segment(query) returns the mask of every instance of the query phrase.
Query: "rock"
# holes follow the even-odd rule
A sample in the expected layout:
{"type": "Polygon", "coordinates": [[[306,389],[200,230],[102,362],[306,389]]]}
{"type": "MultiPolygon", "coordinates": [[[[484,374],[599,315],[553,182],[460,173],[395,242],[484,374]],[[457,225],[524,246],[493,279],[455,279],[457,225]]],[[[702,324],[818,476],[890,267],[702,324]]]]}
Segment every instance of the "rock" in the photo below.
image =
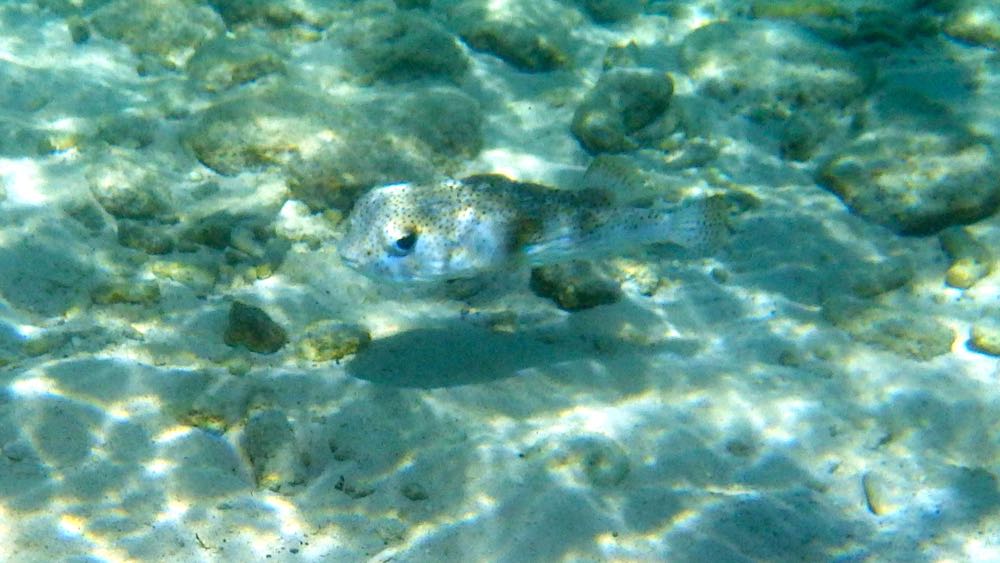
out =
{"type": "Polygon", "coordinates": [[[569,311],[577,311],[617,302],[621,297],[621,291],[618,284],[599,272],[590,262],[574,261],[567,263],[534,268],[531,273],[530,288],[536,295],[550,299],[563,309],[569,311]]]}
{"type": "Polygon", "coordinates": [[[407,93],[378,99],[358,110],[369,117],[338,127],[353,135],[348,143],[325,145],[320,151],[307,157],[297,159],[289,165],[289,187],[293,196],[317,211],[333,207],[348,209],[362,190],[372,186],[401,181],[424,181],[451,170],[457,170],[462,163],[476,156],[482,148],[482,110],[477,102],[457,89],[448,87],[410,88],[407,93]]]}
{"type": "Polygon", "coordinates": [[[463,38],[472,48],[494,54],[519,70],[527,72],[541,72],[559,69],[568,64],[568,56],[549,42],[539,30],[533,30],[512,24],[498,24],[490,27],[482,27],[468,31],[463,38]]]}
{"type": "Polygon", "coordinates": [[[313,3],[305,2],[287,2],[283,0],[208,0],[208,4],[215,8],[227,25],[234,26],[249,24],[265,25],[279,29],[297,25],[307,25],[317,28],[326,27],[328,16],[322,12],[313,8],[313,3]]]}
{"type": "Polygon", "coordinates": [[[286,331],[274,321],[260,308],[245,304],[239,301],[234,301],[230,309],[228,325],[224,334],[224,340],[226,344],[233,347],[241,345],[254,352],[264,354],[271,354],[281,349],[288,341],[286,331]]]}
{"type": "Polygon", "coordinates": [[[949,286],[961,289],[967,289],[991,273],[996,262],[989,248],[978,241],[965,229],[958,227],[952,227],[941,232],[939,238],[941,245],[951,261],[945,277],[946,282],[949,286]]]}
{"type": "Polygon", "coordinates": [[[974,324],[971,330],[970,338],[967,345],[972,350],[993,356],[1000,356],[1000,322],[993,318],[982,318],[974,324]]]}
{"type": "Polygon", "coordinates": [[[673,91],[673,84],[669,76],[661,72],[645,69],[612,69],[603,75],[593,89],[588,92],[574,114],[571,129],[578,141],[591,153],[612,152],[621,152],[637,148],[638,144],[630,136],[659,118],[668,107],[673,91]]]}
{"type": "Polygon", "coordinates": [[[63,152],[73,149],[79,149],[81,145],[81,137],[78,133],[71,131],[66,131],[50,130],[45,132],[43,137],[35,148],[39,155],[63,152]]]}
{"type": "Polygon", "coordinates": [[[216,435],[222,435],[226,433],[232,424],[232,421],[228,420],[220,413],[209,410],[203,410],[195,408],[189,411],[176,414],[177,422],[182,425],[197,428],[208,433],[216,435]]]}
{"type": "Polygon", "coordinates": [[[32,446],[24,441],[11,441],[0,447],[0,455],[11,461],[20,462],[31,459],[37,456],[32,446]]]}
{"type": "Polygon", "coordinates": [[[1000,205],[1000,165],[989,143],[963,129],[947,109],[912,92],[894,90],[885,92],[874,101],[864,121],[868,125],[857,136],[820,165],[816,178],[819,184],[837,195],[852,211],[869,220],[904,235],[929,235],[951,226],[972,223],[993,214],[1000,205]]]}
{"type": "Polygon", "coordinates": [[[99,140],[112,145],[134,150],[146,147],[154,141],[157,127],[156,120],[142,116],[117,113],[100,119],[96,136],[99,140]]]}
{"type": "Polygon", "coordinates": [[[96,235],[105,232],[113,232],[113,225],[114,221],[109,219],[107,215],[93,198],[79,198],[67,202],[63,209],[66,215],[88,230],[91,234],[96,235]]]}
{"type": "Polygon", "coordinates": [[[299,341],[299,351],[302,357],[313,362],[319,362],[338,361],[350,355],[356,354],[370,343],[371,339],[370,334],[363,327],[331,321],[324,321],[307,329],[299,341]]]}
{"type": "Polygon", "coordinates": [[[469,64],[467,58],[452,34],[428,17],[412,12],[400,12],[393,15],[374,18],[370,24],[354,30],[348,41],[348,45],[362,69],[374,79],[390,81],[402,81],[426,78],[457,80],[466,72],[469,64]]]}
{"type": "Polygon", "coordinates": [[[864,495],[866,506],[871,513],[878,516],[883,516],[894,512],[899,508],[890,500],[891,494],[887,482],[881,474],[872,470],[863,474],[861,478],[862,491],[864,495]]]}
{"type": "Polygon", "coordinates": [[[206,295],[212,290],[218,278],[218,257],[202,257],[192,254],[185,254],[182,260],[167,260],[157,261],[150,265],[150,270],[157,278],[168,279],[188,287],[199,295],[206,295]]]}
{"type": "Polygon", "coordinates": [[[161,229],[146,226],[136,221],[120,220],[117,227],[118,241],[122,246],[138,250],[151,255],[159,255],[166,254],[172,251],[174,247],[174,241],[172,237],[161,229]]]}
{"type": "Polygon", "coordinates": [[[334,116],[344,116],[342,121],[364,121],[348,108],[337,108],[328,99],[279,83],[252,92],[240,91],[196,115],[191,126],[183,133],[182,140],[202,163],[223,175],[234,175],[272,165],[284,165],[297,157],[306,157],[318,151],[328,140],[331,131],[345,133],[349,139],[351,131],[343,131],[346,124],[337,122],[334,116]]]}
{"type": "Polygon", "coordinates": [[[990,47],[995,49],[1000,48],[1000,6],[994,0],[958,0],[957,4],[949,14],[945,23],[945,32],[954,37],[975,44],[990,47]]]}
{"type": "Polygon", "coordinates": [[[291,424],[283,413],[273,408],[254,413],[247,422],[242,435],[242,448],[253,469],[255,481],[258,487],[265,488],[278,492],[287,492],[290,487],[302,484],[305,480],[305,471],[302,459],[291,424]]]}
{"type": "Polygon", "coordinates": [[[36,357],[52,352],[64,346],[69,343],[71,336],[69,332],[54,330],[47,330],[33,335],[23,342],[22,350],[27,356],[36,357]]]}
{"type": "Polygon", "coordinates": [[[223,250],[232,247],[259,258],[263,253],[262,245],[274,235],[270,217],[253,215],[249,213],[233,213],[229,211],[220,211],[204,216],[194,216],[184,227],[179,236],[184,248],[191,248],[201,245],[217,250],[223,250]]]}
{"type": "Polygon", "coordinates": [[[155,281],[141,280],[114,280],[98,285],[91,293],[91,299],[95,304],[104,305],[125,303],[130,304],[149,304],[158,301],[160,297],[159,285],[155,281]]]}
{"type": "Polygon", "coordinates": [[[391,93],[366,102],[341,103],[276,82],[252,92],[239,91],[201,113],[184,135],[184,142],[205,165],[222,174],[233,175],[266,167],[279,167],[286,171],[292,196],[315,209],[327,209],[330,205],[348,209],[362,188],[404,180],[430,179],[437,173],[447,173],[480,151],[482,114],[477,102],[457,89],[440,87],[409,89],[403,94],[391,93]]]}
{"type": "Polygon", "coordinates": [[[401,486],[400,491],[403,496],[409,500],[414,501],[420,501],[428,499],[429,496],[425,489],[421,484],[414,482],[410,482],[401,486]]]}
{"type": "Polygon", "coordinates": [[[642,51],[634,40],[627,43],[620,43],[611,45],[606,49],[605,54],[602,60],[602,70],[607,71],[616,68],[631,68],[640,66],[640,59],[642,56],[642,51]]]}
{"type": "Polygon", "coordinates": [[[244,35],[235,37],[221,36],[203,44],[191,58],[186,67],[187,73],[204,90],[211,92],[219,92],[257,80],[267,75],[284,73],[286,68],[284,63],[285,55],[269,42],[261,38],[244,35]]]}
{"type": "Polygon", "coordinates": [[[125,43],[136,55],[152,57],[159,63],[169,68],[180,68],[200,45],[224,32],[224,25],[220,17],[208,7],[182,0],[146,0],[138,3],[131,0],[115,0],[93,12],[90,20],[94,28],[105,37],[125,43]]]}
{"type": "Polygon", "coordinates": [[[841,110],[866,93],[874,78],[874,68],[845,51],[794,25],[776,21],[751,20],[716,22],[697,29],[686,37],[681,47],[681,63],[702,93],[730,105],[737,112],[761,120],[774,120],[780,123],[803,110],[822,114],[834,110],[841,110]]]}
{"type": "Polygon", "coordinates": [[[607,24],[620,22],[628,20],[641,13],[645,2],[642,0],[577,0],[581,7],[591,19],[598,23],[607,24]]]}
{"type": "Polygon", "coordinates": [[[360,499],[369,496],[375,492],[375,489],[367,486],[346,481],[343,475],[341,475],[338,481],[334,486],[334,490],[340,491],[352,499],[360,499]]]}
{"type": "Polygon", "coordinates": [[[322,214],[313,214],[306,204],[294,199],[290,199],[283,204],[276,218],[274,227],[276,236],[286,240],[306,243],[311,249],[319,248],[325,240],[332,238],[332,227],[336,225],[343,220],[343,214],[334,209],[322,214]]]}
{"type": "Polygon", "coordinates": [[[71,16],[90,13],[104,5],[110,3],[111,0],[35,0],[35,4],[40,8],[47,10],[66,16],[71,16]]]}
{"type": "Polygon", "coordinates": [[[949,352],[954,339],[954,334],[948,326],[931,317],[896,310],[867,301],[839,298],[824,302],[822,313],[825,318],[857,340],[893,353],[919,361],[927,361],[949,352]]]}
{"type": "Polygon", "coordinates": [[[890,257],[875,261],[867,261],[864,265],[859,267],[850,276],[849,284],[853,293],[859,297],[868,298],[883,294],[905,286],[914,276],[914,266],[904,255],[900,257],[890,257]]]}
{"type": "Polygon", "coordinates": [[[169,195],[162,172],[155,166],[138,162],[139,157],[123,151],[113,151],[117,158],[106,160],[88,169],[87,174],[91,192],[104,210],[115,218],[170,221],[173,215],[169,201],[169,195]]]}
{"type": "Polygon", "coordinates": [[[755,18],[767,18],[785,20],[795,23],[838,45],[867,48],[883,44],[891,46],[901,46],[922,35],[931,36],[938,34],[938,27],[933,16],[926,11],[921,9],[925,3],[920,0],[905,0],[888,3],[881,0],[856,0],[848,3],[837,0],[757,0],[751,4],[751,12],[755,18]]]}
{"type": "Polygon", "coordinates": [[[422,162],[412,156],[383,144],[373,137],[359,136],[350,143],[326,147],[317,153],[292,161],[288,166],[288,186],[292,197],[317,212],[333,208],[347,211],[360,194],[369,187],[387,184],[405,179],[409,181],[424,181],[433,177],[433,172],[426,161],[422,162]]]}
{"type": "Polygon", "coordinates": [[[529,0],[510,0],[503,10],[496,10],[486,1],[473,1],[458,3],[449,14],[449,22],[458,32],[463,41],[475,50],[491,53],[522,72],[546,72],[566,67],[570,61],[565,47],[573,25],[580,19],[567,10],[560,10],[555,3],[545,5],[546,10],[541,10],[529,0]]]}
{"type": "Polygon", "coordinates": [[[87,42],[91,36],[91,30],[86,20],[79,16],[69,16],[66,20],[67,29],[74,44],[81,44],[87,42]]]}
{"type": "Polygon", "coordinates": [[[431,157],[464,160],[472,159],[481,151],[483,143],[482,132],[483,115],[479,103],[459,90],[452,88],[429,88],[415,90],[395,100],[393,109],[388,113],[390,126],[401,134],[410,136],[426,148],[420,152],[431,157]]]}
{"type": "Polygon", "coordinates": [[[779,149],[782,157],[794,161],[806,161],[811,158],[824,138],[825,125],[829,125],[824,117],[819,115],[813,115],[809,112],[804,111],[793,115],[782,125],[779,133],[780,137],[780,144],[779,149]]]}

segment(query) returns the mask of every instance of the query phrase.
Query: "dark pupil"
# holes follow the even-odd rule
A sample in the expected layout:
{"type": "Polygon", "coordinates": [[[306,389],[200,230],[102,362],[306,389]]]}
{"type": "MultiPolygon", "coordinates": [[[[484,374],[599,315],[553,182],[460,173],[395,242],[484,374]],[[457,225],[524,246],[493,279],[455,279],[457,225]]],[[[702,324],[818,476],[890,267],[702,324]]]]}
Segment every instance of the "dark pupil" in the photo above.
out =
{"type": "Polygon", "coordinates": [[[416,242],[417,238],[416,233],[410,233],[403,237],[396,240],[394,244],[395,244],[396,249],[402,252],[409,252],[414,246],[416,242]]]}

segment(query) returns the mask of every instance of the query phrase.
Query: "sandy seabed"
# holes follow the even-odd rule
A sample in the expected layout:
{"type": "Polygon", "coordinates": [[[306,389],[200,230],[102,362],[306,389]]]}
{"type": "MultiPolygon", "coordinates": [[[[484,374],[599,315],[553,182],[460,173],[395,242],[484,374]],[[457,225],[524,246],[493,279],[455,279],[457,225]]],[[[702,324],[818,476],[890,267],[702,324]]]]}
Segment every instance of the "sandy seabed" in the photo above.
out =
{"type": "MultiPolygon", "coordinates": [[[[622,291],[616,302],[570,313],[530,291],[526,271],[483,288],[417,291],[386,287],[343,266],[336,251],[346,209],[321,212],[295,200],[282,165],[221,174],[200,162],[183,138],[219,93],[194,86],[181,68],[161,67],[98,31],[75,43],[70,30],[87,23],[25,1],[0,6],[0,377],[0,559],[15,561],[911,561],[1000,559],[997,357],[969,348],[973,327],[996,336],[1000,274],[989,273],[965,290],[944,283],[951,260],[937,236],[903,236],[853,213],[813,179],[824,149],[797,162],[780,157],[781,131],[732,110],[741,102],[710,98],[680,66],[677,44],[715,19],[741,17],[724,3],[686,3],[683,17],[650,11],[616,24],[594,24],[573,8],[572,65],[552,72],[525,72],[456,40],[470,67],[431,84],[457,88],[482,107],[482,148],[443,172],[454,175],[493,172],[567,189],[578,188],[592,159],[569,130],[575,108],[598,80],[607,46],[635,41],[639,54],[673,77],[675,105],[692,109],[700,137],[713,151],[702,165],[656,172],[678,198],[724,191],[743,203],[726,246],[710,257],[684,258],[657,246],[600,262],[622,291]],[[166,192],[169,210],[126,197],[128,211],[150,205],[157,227],[168,230],[225,212],[250,218],[214,248],[209,235],[158,253],[123,244],[122,230],[149,217],[113,209],[118,183],[166,192]],[[258,354],[223,342],[230,305],[235,299],[261,308],[288,332],[288,344],[275,354],[258,354]],[[332,322],[370,333],[371,344],[338,361],[320,361],[302,352],[304,338],[332,322]],[[140,120],[114,131],[121,116],[140,120]]],[[[877,91],[903,86],[975,120],[980,135],[1000,135],[996,53],[944,37],[936,42],[896,46],[879,61],[877,91]],[[960,64],[981,71],[974,87],[950,80],[960,64]]],[[[303,41],[286,40],[284,80],[323,99],[390,99],[407,85],[358,75],[331,31],[351,26],[345,19],[303,41]]],[[[966,230],[992,256],[1000,239],[1000,222],[989,216],[966,230]]],[[[392,3],[360,2],[357,11],[393,12],[392,3]]],[[[426,16],[437,22],[453,3],[432,4],[426,16]]]]}

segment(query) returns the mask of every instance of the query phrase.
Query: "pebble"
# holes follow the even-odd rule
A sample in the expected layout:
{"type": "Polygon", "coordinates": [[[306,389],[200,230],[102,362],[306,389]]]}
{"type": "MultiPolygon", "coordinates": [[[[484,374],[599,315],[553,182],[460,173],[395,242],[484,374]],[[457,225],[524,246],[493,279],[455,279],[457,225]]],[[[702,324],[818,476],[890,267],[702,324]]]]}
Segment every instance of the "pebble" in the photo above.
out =
{"type": "Polygon", "coordinates": [[[968,289],[990,274],[996,264],[990,249],[974,238],[972,234],[966,229],[958,227],[953,227],[940,232],[939,239],[942,247],[951,261],[945,276],[945,281],[949,286],[961,289],[968,289]]]}
{"type": "Polygon", "coordinates": [[[90,293],[93,303],[103,305],[124,303],[129,304],[149,304],[158,301],[160,297],[159,285],[155,281],[137,280],[115,280],[98,286],[90,293]]]}
{"type": "Polygon", "coordinates": [[[113,157],[90,168],[86,174],[89,181],[91,193],[106,212],[116,218],[144,220],[155,219],[163,221],[171,220],[172,213],[169,194],[164,181],[162,171],[150,165],[140,162],[141,157],[129,151],[112,149],[111,153],[113,157]]]}
{"type": "Polygon", "coordinates": [[[1000,322],[994,319],[981,319],[972,326],[968,347],[975,351],[992,356],[1000,356],[1000,322]]]}
{"type": "Polygon", "coordinates": [[[302,484],[305,480],[305,471],[302,459],[292,427],[286,416],[281,411],[274,409],[268,409],[257,412],[250,416],[243,430],[241,444],[244,452],[252,468],[257,486],[277,492],[288,492],[289,488],[302,484]]]}
{"type": "Polygon", "coordinates": [[[562,309],[569,311],[578,311],[617,302],[622,296],[619,284],[612,279],[598,271],[593,264],[583,261],[573,261],[566,263],[539,267],[532,270],[530,280],[530,288],[536,295],[550,299],[562,309]]]}
{"type": "Polygon", "coordinates": [[[370,334],[363,327],[332,321],[323,321],[309,328],[299,340],[298,349],[301,356],[309,361],[318,362],[338,361],[350,355],[356,354],[367,346],[371,340],[370,334]]]}
{"type": "Polygon", "coordinates": [[[67,28],[74,44],[81,44],[87,42],[91,36],[91,30],[85,19],[79,16],[71,16],[66,19],[67,28]]]}
{"type": "Polygon", "coordinates": [[[881,476],[874,472],[867,472],[862,475],[861,481],[862,489],[865,499],[866,506],[871,513],[878,516],[883,516],[893,512],[898,508],[888,500],[889,495],[886,484],[881,476]]]}
{"type": "Polygon", "coordinates": [[[191,254],[183,255],[184,260],[169,260],[157,261],[150,265],[150,272],[159,278],[168,279],[188,287],[199,295],[204,295],[211,291],[218,279],[219,275],[217,260],[198,260],[197,255],[191,254]]]}
{"type": "Polygon", "coordinates": [[[172,237],[161,229],[151,227],[135,221],[121,220],[117,224],[118,243],[125,247],[135,249],[151,255],[162,255],[171,252],[174,247],[174,241],[172,237]]]}
{"type": "Polygon", "coordinates": [[[233,301],[229,315],[229,322],[224,334],[224,340],[226,344],[233,347],[241,345],[254,352],[264,354],[270,354],[278,351],[286,344],[288,340],[286,331],[274,321],[260,308],[245,304],[239,301],[233,301]]]}

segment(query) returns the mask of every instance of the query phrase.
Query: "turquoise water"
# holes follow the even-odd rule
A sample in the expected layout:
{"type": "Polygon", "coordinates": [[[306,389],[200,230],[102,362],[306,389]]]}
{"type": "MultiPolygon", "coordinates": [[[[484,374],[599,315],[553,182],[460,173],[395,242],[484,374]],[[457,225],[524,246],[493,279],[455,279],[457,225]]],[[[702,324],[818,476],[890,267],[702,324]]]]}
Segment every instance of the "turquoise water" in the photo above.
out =
{"type": "MultiPolygon", "coordinates": [[[[360,1],[39,0],[0,4],[0,560],[27,561],[980,561],[1000,559],[997,358],[1000,354],[997,249],[1000,12],[993,2],[847,1],[360,1]],[[373,187],[402,182],[426,184],[483,174],[521,190],[580,190],[582,203],[670,210],[713,196],[725,201],[728,237],[706,254],[657,243],[594,256],[532,269],[512,259],[466,278],[409,284],[367,277],[340,259],[353,204],[373,187]]],[[[540,217],[521,215],[512,246],[537,233],[540,217]]],[[[422,243],[421,232],[400,231],[396,254],[422,243]]],[[[462,220],[482,221],[471,206],[462,220]]]]}

